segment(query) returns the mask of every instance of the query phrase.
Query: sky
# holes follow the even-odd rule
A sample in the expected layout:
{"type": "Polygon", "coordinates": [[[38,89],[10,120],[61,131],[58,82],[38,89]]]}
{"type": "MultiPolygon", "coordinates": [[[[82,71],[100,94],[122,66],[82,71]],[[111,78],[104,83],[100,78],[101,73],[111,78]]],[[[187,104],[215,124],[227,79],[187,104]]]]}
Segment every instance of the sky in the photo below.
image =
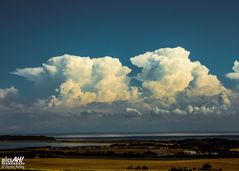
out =
{"type": "Polygon", "coordinates": [[[0,5],[0,116],[0,134],[83,132],[162,132],[205,131],[238,132],[239,112],[237,108],[239,97],[239,33],[239,13],[238,8],[239,2],[235,0],[199,0],[194,1],[188,0],[114,0],[54,0],[50,1],[30,0],[1,0],[0,5]]]}

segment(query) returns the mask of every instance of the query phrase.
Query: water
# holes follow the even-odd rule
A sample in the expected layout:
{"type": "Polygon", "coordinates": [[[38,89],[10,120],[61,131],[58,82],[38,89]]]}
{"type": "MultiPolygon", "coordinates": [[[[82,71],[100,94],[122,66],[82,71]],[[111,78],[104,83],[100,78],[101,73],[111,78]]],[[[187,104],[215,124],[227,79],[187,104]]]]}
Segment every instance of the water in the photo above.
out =
{"type": "Polygon", "coordinates": [[[92,133],[88,134],[66,134],[50,135],[59,140],[82,140],[80,141],[89,140],[96,140],[94,141],[100,140],[98,141],[107,140],[175,140],[201,138],[220,138],[235,139],[239,140],[239,133],[92,133]]]}
{"type": "Polygon", "coordinates": [[[47,147],[45,146],[54,147],[68,147],[85,146],[96,146],[111,145],[108,143],[88,143],[74,142],[76,143],[70,142],[52,142],[34,141],[3,141],[1,142],[0,143],[0,150],[3,149],[9,149],[22,148],[39,147],[47,147]]]}
{"type": "Polygon", "coordinates": [[[53,147],[64,147],[87,146],[97,146],[110,145],[110,143],[105,143],[101,141],[123,140],[179,140],[183,139],[216,138],[222,138],[239,140],[239,133],[89,133],[87,134],[54,134],[48,135],[46,136],[51,136],[55,138],[57,141],[53,142],[35,141],[0,141],[0,149],[12,149],[16,148],[37,147],[44,147],[48,146],[53,147]]]}

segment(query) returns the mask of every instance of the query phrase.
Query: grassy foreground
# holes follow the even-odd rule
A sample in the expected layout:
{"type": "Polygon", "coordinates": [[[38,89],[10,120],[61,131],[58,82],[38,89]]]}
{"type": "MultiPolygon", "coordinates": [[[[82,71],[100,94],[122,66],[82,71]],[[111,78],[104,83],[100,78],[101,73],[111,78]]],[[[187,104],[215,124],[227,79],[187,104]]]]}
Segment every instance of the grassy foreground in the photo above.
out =
{"type": "Polygon", "coordinates": [[[205,163],[209,163],[215,168],[222,168],[223,171],[239,171],[239,158],[212,159],[204,159],[182,160],[137,160],[115,159],[78,159],[56,158],[38,158],[36,159],[25,159],[25,168],[45,169],[74,170],[121,170],[125,170],[129,165],[138,166],[142,166],[146,165],[150,170],[167,170],[172,167],[184,167],[197,168],[201,167],[205,163]]]}

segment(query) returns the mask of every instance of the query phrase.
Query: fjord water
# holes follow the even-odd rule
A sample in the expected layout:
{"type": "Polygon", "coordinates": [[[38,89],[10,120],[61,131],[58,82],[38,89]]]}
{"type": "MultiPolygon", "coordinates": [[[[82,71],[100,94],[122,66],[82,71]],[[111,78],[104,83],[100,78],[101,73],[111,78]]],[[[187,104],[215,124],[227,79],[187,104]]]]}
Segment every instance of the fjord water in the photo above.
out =
{"type": "Polygon", "coordinates": [[[89,140],[93,140],[97,141],[98,139],[99,141],[106,140],[179,140],[184,139],[213,138],[218,138],[235,139],[239,139],[239,133],[218,133],[207,133],[204,132],[200,133],[91,133],[65,134],[56,134],[52,135],[55,139],[60,140],[82,140],[80,141],[89,140]]]}
{"type": "Polygon", "coordinates": [[[191,139],[214,138],[219,138],[234,139],[239,140],[239,133],[80,133],[76,134],[49,134],[45,136],[50,136],[55,138],[57,140],[52,142],[44,141],[0,141],[0,149],[13,149],[17,148],[40,147],[65,147],[86,146],[96,146],[109,145],[111,144],[106,141],[117,140],[139,140],[137,141],[144,140],[172,140],[191,139]]]}
{"type": "Polygon", "coordinates": [[[67,147],[84,146],[95,146],[110,145],[107,143],[90,143],[72,142],[52,142],[34,141],[1,141],[0,144],[0,150],[3,149],[11,149],[22,148],[39,147],[67,147]]]}

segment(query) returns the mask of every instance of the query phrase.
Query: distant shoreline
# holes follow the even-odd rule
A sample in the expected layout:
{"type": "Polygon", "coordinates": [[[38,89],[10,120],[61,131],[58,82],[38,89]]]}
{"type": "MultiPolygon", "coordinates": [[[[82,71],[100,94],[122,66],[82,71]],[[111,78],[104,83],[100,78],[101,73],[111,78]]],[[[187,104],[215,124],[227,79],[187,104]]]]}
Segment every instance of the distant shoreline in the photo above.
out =
{"type": "Polygon", "coordinates": [[[194,139],[214,138],[233,139],[239,140],[239,133],[82,133],[76,134],[72,133],[74,134],[59,134],[33,135],[0,135],[0,141],[54,141],[80,141],[78,140],[85,141],[102,141],[121,140],[173,140],[194,139]]]}
{"type": "Polygon", "coordinates": [[[0,142],[1,147],[4,152],[0,153],[2,156],[6,156],[11,153],[13,149],[16,153],[19,149],[21,154],[27,157],[44,157],[42,158],[51,157],[83,157],[90,156],[107,157],[105,156],[114,157],[146,158],[159,158],[166,157],[185,158],[189,157],[196,158],[207,157],[211,158],[234,157],[239,157],[239,139],[235,140],[223,138],[219,138],[211,137],[201,139],[197,138],[186,138],[178,140],[174,139],[166,140],[133,139],[129,140],[122,139],[118,140],[113,140],[112,138],[106,139],[101,139],[97,140],[93,139],[84,141],[80,140],[78,141],[70,139],[69,141],[63,141],[55,140],[50,137],[13,137],[9,138],[11,142],[0,142]],[[25,142],[27,138],[33,139],[33,141],[25,142]],[[35,140],[40,138],[39,142],[35,140]],[[16,142],[13,138],[18,139],[16,142]],[[20,138],[25,140],[19,141],[20,138]],[[50,139],[53,141],[46,142],[50,139]],[[46,140],[45,143],[41,141],[46,140]]]}
{"type": "Polygon", "coordinates": [[[0,137],[0,141],[29,141],[27,140],[34,141],[55,141],[55,138],[46,136],[33,136],[17,135],[1,135],[0,137]]]}

